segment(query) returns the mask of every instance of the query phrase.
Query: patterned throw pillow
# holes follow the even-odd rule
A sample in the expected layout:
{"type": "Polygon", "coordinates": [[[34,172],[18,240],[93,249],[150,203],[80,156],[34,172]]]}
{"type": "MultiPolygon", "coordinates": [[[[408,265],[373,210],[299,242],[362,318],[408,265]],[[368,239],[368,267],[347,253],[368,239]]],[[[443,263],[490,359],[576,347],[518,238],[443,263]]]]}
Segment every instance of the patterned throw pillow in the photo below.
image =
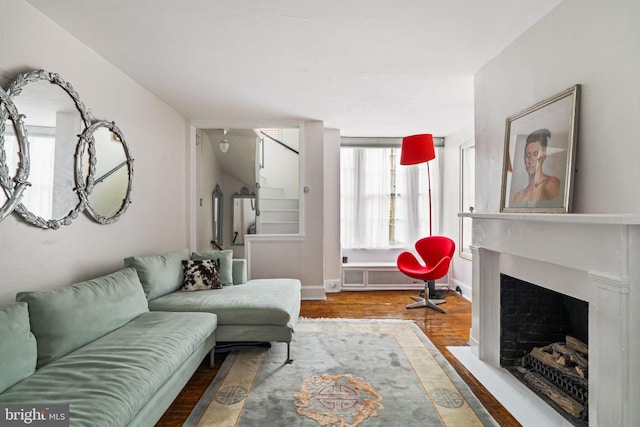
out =
{"type": "Polygon", "coordinates": [[[183,260],[182,262],[184,273],[184,282],[182,287],[182,291],[193,291],[211,289],[222,289],[222,283],[220,282],[219,267],[219,260],[183,260]]]}

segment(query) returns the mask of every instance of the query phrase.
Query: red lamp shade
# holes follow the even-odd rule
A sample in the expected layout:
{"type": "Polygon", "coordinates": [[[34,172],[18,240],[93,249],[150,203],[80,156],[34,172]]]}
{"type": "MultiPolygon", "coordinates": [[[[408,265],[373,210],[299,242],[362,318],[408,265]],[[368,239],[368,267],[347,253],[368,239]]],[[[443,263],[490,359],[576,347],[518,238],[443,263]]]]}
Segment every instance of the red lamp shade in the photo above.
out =
{"type": "Polygon", "coordinates": [[[401,155],[400,164],[403,165],[411,165],[426,162],[435,159],[435,150],[432,134],[416,134],[418,135],[407,136],[402,139],[401,155]]]}

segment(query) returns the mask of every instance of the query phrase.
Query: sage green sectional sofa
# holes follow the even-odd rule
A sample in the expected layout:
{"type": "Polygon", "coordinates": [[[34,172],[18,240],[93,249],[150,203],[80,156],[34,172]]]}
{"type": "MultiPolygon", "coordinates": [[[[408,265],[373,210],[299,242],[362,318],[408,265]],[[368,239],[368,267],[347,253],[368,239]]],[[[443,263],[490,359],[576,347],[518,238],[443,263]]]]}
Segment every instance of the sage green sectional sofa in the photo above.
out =
{"type": "Polygon", "coordinates": [[[200,252],[190,254],[186,249],[165,254],[126,258],[125,265],[136,268],[149,302],[149,310],[156,311],[187,312],[194,311],[216,313],[218,321],[215,338],[219,342],[244,342],[267,341],[283,342],[287,344],[287,362],[290,362],[290,344],[299,315],[301,300],[301,282],[296,279],[280,278],[247,280],[246,263],[245,259],[233,259],[232,250],[200,252]],[[220,274],[223,285],[222,289],[216,289],[185,292],[181,290],[183,273],[181,261],[189,258],[194,259],[218,259],[220,263],[220,274]]]}
{"type": "Polygon", "coordinates": [[[246,261],[229,259],[230,251],[193,253],[183,250],[164,254],[127,258],[123,269],[104,276],[58,289],[18,293],[15,303],[0,308],[0,404],[70,404],[70,426],[153,426],[166,410],[207,355],[212,354],[216,342],[279,341],[290,344],[300,309],[300,281],[293,279],[276,279],[246,280],[246,261]],[[185,292],[180,290],[183,278],[181,261],[192,257],[224,257],[224,286],[220,289],[185,292]]]}

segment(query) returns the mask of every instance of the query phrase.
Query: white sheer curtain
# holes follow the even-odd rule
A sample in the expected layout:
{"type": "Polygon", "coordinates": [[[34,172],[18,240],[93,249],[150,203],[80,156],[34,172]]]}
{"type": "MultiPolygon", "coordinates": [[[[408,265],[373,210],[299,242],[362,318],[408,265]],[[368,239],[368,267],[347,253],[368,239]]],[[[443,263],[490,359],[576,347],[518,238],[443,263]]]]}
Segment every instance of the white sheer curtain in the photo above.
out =
{"type": "MultiPolygon", "coordinates": [[[[429,235],[429,217],[427,171],[426,164],[404,166],[399,164],[400,148],[342,147],[341,152],[341,243],[343,248],[352,249],[375,249],[397,247],[411,248],[417,239],[429,235]],[[394,161],[395,171],[396,194],[395,205],[392,212],[391,206],[392,182],[392,160],[394,161]]],[[[438,217],[440,192],[439,173],[436,159],[430,162],[431,182],[433,206],[433,233],[438,234],[438,217]]]]}
{"type": "Polygon", "coordinates": [[[344,248],[389,248],[389,217],[391,184],[390,177],[391,166],[390,159],[391,150],[387,148],[371,148],[350,147],[341,149],[341,218],[342,244],[344,248]]]}
{"type": "Polygon", "coordinates": [[[410,248],[418,238],[429,236],[429,189],[427,172],[429,169],[431,180],[431,211],[433,235],[439,234],[439,213],[441,202],[440,186],[438,159],[430,161],[427,168],[427,163],[412,165],[400,165],[398,158],[397,175],[397,187],[396,238],[397,244],[403,247],[410,248]]]}

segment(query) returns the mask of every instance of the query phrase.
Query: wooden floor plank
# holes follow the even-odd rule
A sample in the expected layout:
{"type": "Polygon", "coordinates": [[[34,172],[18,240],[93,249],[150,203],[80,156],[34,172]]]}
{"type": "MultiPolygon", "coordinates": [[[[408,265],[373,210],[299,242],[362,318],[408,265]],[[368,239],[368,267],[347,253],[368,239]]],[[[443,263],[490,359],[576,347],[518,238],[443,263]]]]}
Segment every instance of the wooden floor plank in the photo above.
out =
{"type": "MultiPolygon", "coordinates": [[[[344,292],[327,294],[327,300],[317,301],[302,301],[301,316],[309,318],[358,318],[381,319],[399,319],[412,320],[420,327],[446,358],[482,403],[501,426],[516,427],[521,426],[511,415],[447,350],[446,346],[462,346],[467,344],[471,325],[471,303],[452,291],[447,292],[446,298],[447,302],[441,306],[448,312],[443,314],[427,308],[405,309],[406,304],[411,302],[410,297],[416,295],[416,291],[365,291],[363,292],[344,292]]],[[[210,368],[208,362],[203,363],[158,423],[157,427],[176,427],[182,425],[216,374],[226,355],[216,355],[215,367],[210,368]]]]}

